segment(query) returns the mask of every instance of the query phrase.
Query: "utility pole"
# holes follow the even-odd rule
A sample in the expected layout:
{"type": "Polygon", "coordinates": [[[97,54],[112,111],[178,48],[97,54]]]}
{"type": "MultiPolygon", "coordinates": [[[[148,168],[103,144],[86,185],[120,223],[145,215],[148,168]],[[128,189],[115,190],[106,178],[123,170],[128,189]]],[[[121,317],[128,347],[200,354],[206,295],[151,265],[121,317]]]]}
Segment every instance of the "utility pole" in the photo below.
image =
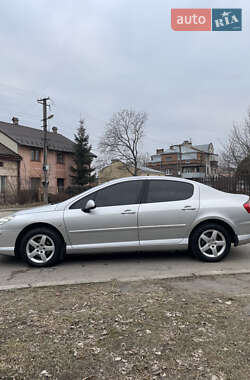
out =
{"type": "Polygon", "coordinates": [[[177,175],[181,177],[182,177],[182,148],[181,150],[182,144],[176,144],[171,146],[175,147],[179,149],[179,151],[177,151],[177,175]]]}
{"type": "Polygon", "coordinates": [[[183,145],[179,144],[178,147],[179,145],[179,157],[180,161],[178,162],[180,162],[179,173],[180,177],[182,177],[182,155],[181,146],[183,145]]]}
{"type": "Polygon", "coordinates": [[[47,102],[51,99],[49,97],[43,98],[37,100],[38,103],[43,105],[43,120],[42,118],[43,126],[43,165],[44,179],[43,183],[44,189],[44,202],[48,204],[48,170],[47,155],[48,150],[47,137],[47,120],[52,117],[54,116],[52,115],[48,117],[47,116],[47,109],[48,105],[47,102]]]}

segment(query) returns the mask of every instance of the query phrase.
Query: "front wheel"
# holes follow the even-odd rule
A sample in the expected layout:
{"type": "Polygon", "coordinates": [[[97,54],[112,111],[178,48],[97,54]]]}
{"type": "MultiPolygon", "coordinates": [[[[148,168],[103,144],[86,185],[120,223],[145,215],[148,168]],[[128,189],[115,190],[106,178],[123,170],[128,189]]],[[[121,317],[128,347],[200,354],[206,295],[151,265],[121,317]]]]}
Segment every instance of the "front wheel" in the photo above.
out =
{"type": "Polygon", "coordinates": [[[32,230],[27,232],[22,239],[20,245],[20,255],[22,259],[32,266],[39,267],[46,267],[51,266],[57,264],[62,256],[62,253],[64,249],[64,245],[62,240],[60,236],[55,232],[47,228],[36,228],[32,230]]]}
{"type": "Polygon", "coordinates": [[[214,224],[207,224],[199,227],[195,230],[191,237],[190,242],[190,247],[193,254],[198,258],[203,261],[212,262],[217,262],[221,260],[229,254],[231,245],[231,238],[230,234],[227,229],[220,225],[214,224]]]}

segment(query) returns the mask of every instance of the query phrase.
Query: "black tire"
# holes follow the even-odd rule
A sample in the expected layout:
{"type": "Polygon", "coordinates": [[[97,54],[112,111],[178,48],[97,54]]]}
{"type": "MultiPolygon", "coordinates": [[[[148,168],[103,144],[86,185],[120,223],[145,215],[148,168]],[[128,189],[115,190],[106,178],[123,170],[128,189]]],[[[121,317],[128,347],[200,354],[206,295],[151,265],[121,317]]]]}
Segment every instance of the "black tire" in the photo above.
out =
{"type": "MultiPolygon", "coordinates": [[[[21,259],[28,263],[30,266],[39,267],[47,267],[52,266],[58,264],[62,260],[64,256],[65,246],[60,235],[51,229],[44,227],[39,228],[35,228],[29,231],[25,234],[21,240],[19,248],[19,252],[21,259]],[[35,248],[42,251],[47,246],[48,247],[50,246],[51,251],[47,252],[43,251],[45,255],[48,260],[46,261],[42,261],[42,256],[41,258],[39,253],[31,259],[26,252],[29,251],[33,245],[29,243],[32,238],[34,238],[34,241],[37,245],[40,238],[39,236],[45,236],[47,237],[44,243],[43,247],[35,248]]],[[[34,254],[32,250],[31,255],[34,254]]],[[[42,237],[40,241],[41,243],[42,237]]]]}
{"type": "Polygon", "coordinates": [[[195,257],[203,261],[210,262],[217,262],[221,260],[229,254],[231,246],[231,236],[228,230],[224,227],[218,224],[214,223],[208,223],[197,227],[190,237],[189,247],[195,257]],[[217,231],[217,238],[215,239],[212,238],[212,231],[217,231]],[[211,240],[209,241],[202,240],[205,238],[211,240]],[[215,249],[217,252],[217,257],[215,254],[215,249]]]}

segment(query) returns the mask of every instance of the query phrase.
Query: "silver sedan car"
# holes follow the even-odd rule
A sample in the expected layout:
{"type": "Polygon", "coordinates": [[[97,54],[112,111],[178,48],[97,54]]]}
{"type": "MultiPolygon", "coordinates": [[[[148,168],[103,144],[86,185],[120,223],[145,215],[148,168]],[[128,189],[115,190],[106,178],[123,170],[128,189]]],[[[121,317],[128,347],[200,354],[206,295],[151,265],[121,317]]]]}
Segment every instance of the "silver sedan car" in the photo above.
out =
{"type": "Polygon", "coordinates": [[[202,184],[184,179],[172,177],[148,177],[130,177],[111,181],[96,187],[61,203],[23,210],[12,215],[0,219],[0,253],[4,254],[15,255],[33,266],[42,267],[54,265],[63,260],[65,254],[88,252],[152,251],[180,249],[188,249],[196,257],[204,261],[213,262],[219,261],[229,253],[232,243],[236,246],[250,243],[250,196],[244,195],[224,193],[202,184]]]}

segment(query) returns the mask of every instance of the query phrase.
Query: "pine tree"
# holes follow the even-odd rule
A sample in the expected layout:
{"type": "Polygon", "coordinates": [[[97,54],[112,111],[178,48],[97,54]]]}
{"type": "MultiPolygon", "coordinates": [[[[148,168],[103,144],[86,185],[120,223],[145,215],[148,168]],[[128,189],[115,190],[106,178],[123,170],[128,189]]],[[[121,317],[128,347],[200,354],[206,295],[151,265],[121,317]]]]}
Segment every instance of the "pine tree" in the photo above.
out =
{"type": "Polygon", "coordinates": [[[75,166],[71,168],[73,175],[71,175],[73,184],[76,185],[85,186],[93,183],[96,178],[93,172],[95,169],[91,167],[92,161],[96,157],[91,151],[92,147],[89,143],[89,137],[86,131],[84,119],[80,119],[80,125],[77,132],[74,136],[75,140],[75,149],[74,156],[73,161],[74,159],[75,166]]]}

